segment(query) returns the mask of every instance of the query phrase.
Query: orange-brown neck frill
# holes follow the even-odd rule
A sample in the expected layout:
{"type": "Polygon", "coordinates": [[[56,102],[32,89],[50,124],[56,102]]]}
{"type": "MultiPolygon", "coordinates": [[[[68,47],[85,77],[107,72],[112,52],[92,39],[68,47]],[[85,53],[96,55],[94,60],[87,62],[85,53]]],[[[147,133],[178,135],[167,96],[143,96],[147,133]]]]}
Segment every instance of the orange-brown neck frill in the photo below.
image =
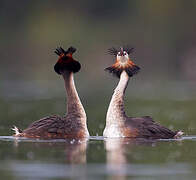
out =
{"type": "Polygon", "coordinates": [[[61,74],[63,71],[67,70],[66,71],[74,72],[75,73],[79,71],[81,67],[80,63],[72,58],[72,54],[70,52],[68,55],[61,57],[61,55],[54,67],[55,72],[59,74],[61,74]]]}
{"type": "Polygon", "coordinates": [[[115,64],[114,64],[111,66],[105,69],[107,71],[108,71],[113,74],[119,78],[120,78],[120,76],[122,72],[123,71],[125,70],[129,76],[130,77],[131,77],[137,73],[139,72],[140,68],[140,67],[136,65],[129,59],[126,63],[122,63],[118,60],[116,60],[115,64]]]}

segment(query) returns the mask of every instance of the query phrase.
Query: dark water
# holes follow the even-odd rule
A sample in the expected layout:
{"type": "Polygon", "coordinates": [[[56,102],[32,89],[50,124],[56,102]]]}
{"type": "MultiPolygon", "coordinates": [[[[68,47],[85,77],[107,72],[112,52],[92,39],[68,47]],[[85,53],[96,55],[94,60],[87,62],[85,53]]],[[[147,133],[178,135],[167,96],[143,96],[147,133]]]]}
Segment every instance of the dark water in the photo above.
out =
{"type": "Polygon", "coordinates": [[[168,95],[157,93],[160,90],[151,90],[146,93],[147,88],[143,89],[139,88],[128,90],[127,95],[135,94],[138,96],[126,96],[126,110],[128,115],[137,116],[149,115],[165,126],[175,130],[179,129],[185,132],[185,136],[181,140],[151,141],[125,139],[105,139],[101,136],[104,128],[106,111],[111,95],[111,89],[107,92],[101,92],[85,94],[81,93],[81,98],[86,110],[88,117],[88,127],[92,137],[90,139],[76,140],[61,140],[45,141],[22,139],[16,139],[11,137],[12,133],[11,128],[13,124],[23,129],[32,122],[48,115],[54,114],[58,114],[62,115],[65,111],[65,98],[64,91],[55,93],[46,93],[46,89],[37,92],[38,88],[32,88],[24,92],[22,87],[17,89],[9,88],[1,92],[0,101],[0,178],[9,180],[17,179],[38,179],[42,180],[49,179],[130,179],[141,180],[166,179],[179,180],[183,179],[196,180],[196,101],[193,91],[184,90],[185,85],[180,88],[168,90],[168,95]]]}
{"type": "Polygon", "coordinates": [[[18,139],[8,136],[0,136],[0,156],[1,160],[0,169],[1,178],[4,179],[130,179],[179,179],[196,179],[196,158],[195,154],[196,150],[196,136],[188,136],[178,140],[157,141],[135,140],[124,138],[105,139],[101,136],[93,137],[89,139],[77,140],[56,140],[48,141],[40,140],[18,139]]]}

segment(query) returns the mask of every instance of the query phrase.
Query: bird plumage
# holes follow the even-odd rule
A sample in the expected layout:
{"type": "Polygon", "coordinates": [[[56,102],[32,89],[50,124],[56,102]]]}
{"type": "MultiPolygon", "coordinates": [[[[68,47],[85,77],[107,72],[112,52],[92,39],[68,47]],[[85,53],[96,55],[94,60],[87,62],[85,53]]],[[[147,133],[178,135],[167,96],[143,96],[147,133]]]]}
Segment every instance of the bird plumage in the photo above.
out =
{"type": "Polygon", "coordinates": [[[124,71],[126,71],[130,78],[136,74],[140,71],[140,67],[135,64],[129,57],[128,55],[133,52],[133,49],[135,48],[131,48],[127,46],[125,46],[118,49],[117,49],[113,47],[107,50],[110,55],[114,55],[116,59],[115,58],[115,63],[111,66],[106,68],[105,70],[119,78],[120,78],[121,73],[124,71]],[[119,56],[123,57],[120,59],[125,59],[121,61],[118,57],[119,56]]]}
{"type": "Polygon", "coordinates": [[[37,138],[43,139],[54,138],[81,138],[88,137],[89,135],[86,122],[86,114],[79,97],[76,90],[74,80],[73,73],[80,71],[80,63],[72,58],[72,54],[77,50],[72,47],[68,48],[66,51],[60,47],[60,48],[56,49],[55,53],[60,57],[54,67],[55,72],[59,74],[64,78],[65,86],[67,94],[67,113],[65,116],[61,117],[57,115],[49,116],[36,121],[29,125],[26,129],[22,131],[15,127],[12,129],[16,132],[14,136],[18,137],[37,138]]]}
{"type": "Polygon", "coordinates": [[[118,52],[115,48],[110,49],[110,54],[116,55],[116,62],[110,67],[105,69],[107,70],[115,75],[120,78],[119,82],[114,92],[110,103],[108,109],[106,119],[106,125],[103,134],[106,137],[123,137],[138,138],[159,139],[163,139],[178,138],[182,136],[183,132],[179,131],[173,131],[165,127],[154,121],[151,117],[147,116],[141,117],[128,117],[125,112],[124,105],[124,97],[126,88],[127,88],[130,77],[131,77],[138,72],[140,68],[131,61],[128,55],[131,52],[127,52],[122,47],[118,52]]]}

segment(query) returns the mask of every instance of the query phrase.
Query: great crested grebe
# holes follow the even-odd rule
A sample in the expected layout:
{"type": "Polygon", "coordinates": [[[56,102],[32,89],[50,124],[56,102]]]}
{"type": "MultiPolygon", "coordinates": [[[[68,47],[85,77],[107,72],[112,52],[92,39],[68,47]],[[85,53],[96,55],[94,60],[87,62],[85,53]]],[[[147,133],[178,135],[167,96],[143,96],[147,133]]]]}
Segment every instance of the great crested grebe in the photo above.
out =
{"type": "Polygon", "coordinates": [[[123,137],[140,138],[161,139],[178,138],[182,136],[183,132],[181,131],[173,131],[153,121],[151,117],[147,116],[141,117],[128,117],[125,112],[124,105],[124,96],[126,88],[127,88],[130,77],[136,74],[141,69],[133,63],[129,57],[129,55],[133,50],[133,48],[125,48],[121,47],[120,50],[113,48],[109,49],[109,54],[116,56],[116,62],[112,66],[105,69],[106,70],[120,78],[120,80],[115,90],[113,95],[107,112],[106,121],[106,126],[103,133],[104,137],[123,137]]]}
{"type": "Polygon", "coordinates": [[[60,47],[56,49],[55,53],[60,57],[54,67],[56,73],[63,76],[64,80],[67,97],[67,115],[61,117],[56,115],[50,116],[44,118],[34,122],[26,129],[22,131],[16,127],[12,128],[15,132],[15,137],[39,138],[82,138],[90,136],[87,127],[86,114],[77,92],[75,87],[73,74],[79,71],[81,67],[80,63],[72,58],[72,54],[77,50],[73,47],[69,47],[67,51],[66,51],[60,47]]]}

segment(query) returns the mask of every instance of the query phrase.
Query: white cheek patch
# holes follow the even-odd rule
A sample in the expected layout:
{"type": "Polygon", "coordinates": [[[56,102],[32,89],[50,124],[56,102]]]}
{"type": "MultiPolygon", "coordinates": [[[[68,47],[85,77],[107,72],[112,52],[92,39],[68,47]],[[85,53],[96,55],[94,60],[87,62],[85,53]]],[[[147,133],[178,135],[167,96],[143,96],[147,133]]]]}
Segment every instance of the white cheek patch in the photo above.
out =
{"type": "Polygon", "coordinates": [[[117,60],[120,60],[120,56],[118,54],[117,56],[117,60]]]}
{"type": "Polygon", "coordinates": [[[129,59],[129,56],[126,52],[125,50],[124,53],[126,55],[122,56],[121,57],[118,53],[117,55],[117,60],[119,61],[120,65],[125,66],[127,63],[129,59]]]}
{"type": "Polygon", "coordinates": [[[125,56],[121,56],[119,59],[119,63],[122,65],[126,65],[129,59],[125,56]]]}

